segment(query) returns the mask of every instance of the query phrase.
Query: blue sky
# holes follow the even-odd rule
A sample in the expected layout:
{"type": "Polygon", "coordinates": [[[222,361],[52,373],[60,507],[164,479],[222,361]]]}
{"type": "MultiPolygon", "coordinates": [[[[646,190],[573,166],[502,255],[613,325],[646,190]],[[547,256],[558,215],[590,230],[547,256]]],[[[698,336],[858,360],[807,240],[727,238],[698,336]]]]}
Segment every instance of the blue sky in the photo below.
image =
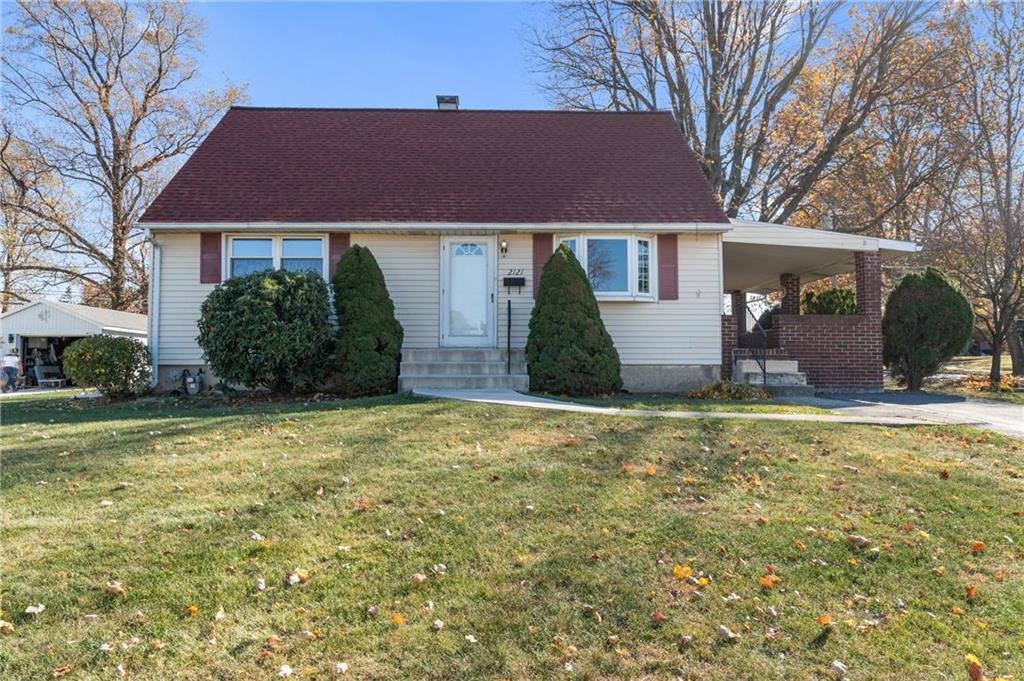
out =
{"type": "Polygon", "coordinates": [[[544,4],[500,2],[472,3],[216,2],[193,4],[194,11],[207,20],[206,51],[200,56],[202,80],[214,86],[227,79],[248,84],[249,104],[262,106],[435,107],[435,94],[459,94],[463,108],[551,108],[538,86],[544,77],[534,72],[529,44],[530,27],[547,17],[544,4]]]}

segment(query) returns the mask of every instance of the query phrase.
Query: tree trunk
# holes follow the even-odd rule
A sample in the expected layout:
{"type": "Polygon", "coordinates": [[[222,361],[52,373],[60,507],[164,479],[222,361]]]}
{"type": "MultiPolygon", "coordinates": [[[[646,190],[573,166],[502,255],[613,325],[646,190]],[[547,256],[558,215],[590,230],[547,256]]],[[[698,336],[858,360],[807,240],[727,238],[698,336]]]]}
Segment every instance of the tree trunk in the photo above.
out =
{"type": "Polygon", "coordinates": [[[1009,351],[1011,356],[1012,368],[1012,374],[1015,376],[1024,376],[1024,339],[1022,339],[1022,326],[1024,323],[1017,321],[1011,328],[1008,338],[1009,351]]]}
{"type": "Polygon", "coordinates": [[[992,357],[989,378],[990,384],[994,387],[999,385],[1001,380],[1002,342],[1002,338],[997,339],[993,337],[992,357]]]}

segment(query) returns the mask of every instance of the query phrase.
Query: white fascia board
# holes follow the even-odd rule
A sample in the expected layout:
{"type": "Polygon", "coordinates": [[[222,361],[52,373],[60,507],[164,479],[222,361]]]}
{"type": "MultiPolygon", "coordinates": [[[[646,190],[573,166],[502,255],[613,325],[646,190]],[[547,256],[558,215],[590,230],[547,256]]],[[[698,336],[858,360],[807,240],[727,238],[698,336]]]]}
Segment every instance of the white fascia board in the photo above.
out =
{"type": "Polygon", "coordinates": [[[740,230],[725,236],[723,240],[741,243],[763,243],[756,233],[743,232],[744,228],[771,230],[777,230],[782,233],[795,235],[809,241],[800,247],[811,247],[834,248],[844,250],[880,250],[911,253],[919,252],[922,248],[914,242],[886,239],[853,233],[829,231],[783,224],[731,219],[732,224],[740,230]],[[849,242],[860,239],[861,247],[851,247],[849,243],[840,245],[841,241],[849,242]]]}
{"type": "Polygon", "coordinates": [[[335,232],[429,232],[446,233],[456,232],[536,233],[593,232],[665,233],[722,233],[732,230],[732,225],[724,223],[510,223],[453,223],[431,222],[304,222],[300,223],[284,222],[241,222],[163,223],[153,222],[136,224],[149,233],[162,232],[229,232],[233,231],[256,232],[308,232],[312,231],[335,232]]]}

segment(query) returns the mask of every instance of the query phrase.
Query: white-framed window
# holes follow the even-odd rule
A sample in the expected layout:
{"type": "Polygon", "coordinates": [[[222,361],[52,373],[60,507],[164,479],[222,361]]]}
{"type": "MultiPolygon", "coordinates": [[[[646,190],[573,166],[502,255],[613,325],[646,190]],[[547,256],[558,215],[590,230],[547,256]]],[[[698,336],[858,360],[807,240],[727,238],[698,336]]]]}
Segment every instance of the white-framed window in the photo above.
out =
{"type": "Polygon", "coordinates": [[[584,234],[580,235],[560,235],[556,243],[564,243],[573,251],[587,275],[597,298],[605,300],[654,300],[656,288],[656,270],[654,266],[655,242],[653,237],[645,235],[621,235],[584,234]]]}
{"type": "Polygon", "coordinates": [[[323,236],[291,235],[287,236],[227,236],[226,255],[228,276],[239,276],[267,269],[281,269],[291,271],[300,271],[307,270],[325,276],[326,248],[326,240],[323,236]]]}

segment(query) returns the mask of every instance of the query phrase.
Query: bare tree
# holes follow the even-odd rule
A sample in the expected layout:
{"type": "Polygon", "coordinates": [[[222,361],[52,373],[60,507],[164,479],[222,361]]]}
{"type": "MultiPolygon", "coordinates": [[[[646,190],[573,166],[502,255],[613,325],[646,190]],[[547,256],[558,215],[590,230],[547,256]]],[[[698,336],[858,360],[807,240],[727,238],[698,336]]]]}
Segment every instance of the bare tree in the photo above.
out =
{"type": "MultiPolygon", "coordinates": [[[[994,385],[1000,382],[1002,345],[1008,341],[1017,318],[1024,315],[1024,4],[992,2],[986,5],[959,9],[963,17],[957,45],[964,76],[949,100],[955,112],[945,137],[967,150],[945,207],[945,217],[929,244],[936,260],[957,279],[975,304],[976,312],[994,348],[989,378],[994,385]]],[[[1016,366],[1016,371],[1024,373],[1024,367],[1016,366]]]]}
{"type": "Polygon", "coordinates": [[[116,309],[139,309],[145,305],[144,239],[134,224],[158,187],[161,170],[197,146],[220,113],[243,94],[236,87],[200,92],[195,87],[197,72],[193,57],[201,49],[202,23],[190,14],[186,4],[167,1],[138,3],[83,0],[37,2],[19,0],[9,28],[1,66],[6,108],[19,114],[14,124],[31,157],[75,194],[83,210],[73,220],[65,213],[47,210],[45,201],[27,200],[21,208],[53,235],[52,252],[80,263],[80,271],[99,269],[103,275],[95,279],[82,274],[80,283],[102,290],[101,303],[116,309]]]}
{"type": "Polygon", "coordinates": [[[0,311],[6,312],[14,304],[23,303],[55,286],[65,285],[72,279],[87,278],[91,275],[59,259],[51,248],[53,237],[42,221],[34,216],[38,213],[56,214],[66,211],[59,181],[28,154],[24,141],[16,138],[5,124],[0,149],[0,213],[0,288],[0,311]]]}
{"type": "Polygon", "coordinates": [[[550,29],[537,32],[534,41],[543,65],[550,75],[549,90],[556,103],[571,108],[610,110],[671,109],[729,216],[750,215],[762,220],[784,221],[798,210],[807,194],[832,169],[837,155],[877,109],[900,94],[918,69],[929,67],[926,59],[917,59],[911,67],[897,59],[928,13],[921,3],[892,3],[867,7],[851,18],[848,28],[841,31],[835,18],[841,3],[785,0],[676,2],[653,0],[568,0],[557,5],[550,29]],[[797,93],[813,91],[820,104],[812,111],[806,108],[797,93]]]}

